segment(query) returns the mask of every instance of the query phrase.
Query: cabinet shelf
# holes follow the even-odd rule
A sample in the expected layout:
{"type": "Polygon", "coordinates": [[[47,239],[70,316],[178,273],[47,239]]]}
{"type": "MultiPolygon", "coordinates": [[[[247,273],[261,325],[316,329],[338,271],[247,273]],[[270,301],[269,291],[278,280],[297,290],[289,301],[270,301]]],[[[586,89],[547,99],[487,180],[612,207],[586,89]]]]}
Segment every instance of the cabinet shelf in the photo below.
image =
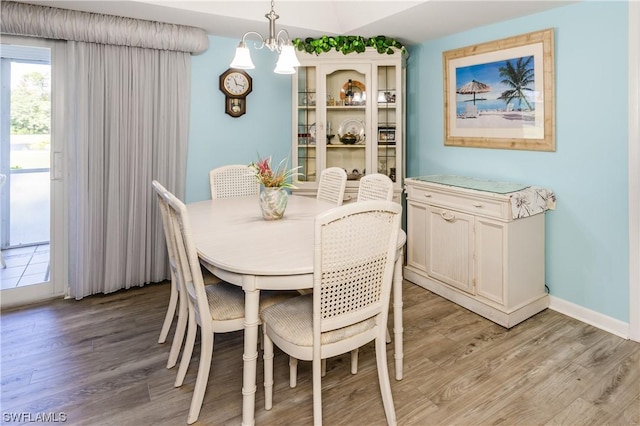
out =
{"type": "Polygon", "coordinates": [[[332,149],[341,149],[348,148],[350,149],[355,148],[362,149],[366,148],[366,144],[329,144],[328,143],[327,148],[332,149]]]}
{"type": "Polygon", "coordinates": [[[336,106],[326,106],[327,110],[359,110],[363,111],[366,109],[365,105],[347,106],[340,105],[336,106]]]}

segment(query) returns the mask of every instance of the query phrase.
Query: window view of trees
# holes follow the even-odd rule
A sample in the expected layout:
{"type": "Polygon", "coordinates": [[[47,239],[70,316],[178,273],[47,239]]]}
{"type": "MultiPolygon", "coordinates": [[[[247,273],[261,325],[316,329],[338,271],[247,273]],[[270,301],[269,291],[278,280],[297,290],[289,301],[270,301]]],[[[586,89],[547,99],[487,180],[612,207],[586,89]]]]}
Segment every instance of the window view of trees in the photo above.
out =
{"type": "Polygon", "coordinates": [[[11,106],[11,134],[49,134],[50,130],[50,117],[51,113],[50,92],[50,76],[37,71],[32,71],[23,75],[16,88],[12,88],[11,95],[12,99],[11,106]]]}
{"type": "Polygon", "coordinates": [[[12,75],[10,113],[11,150],[10,161],[10,168],[17,169],[49,168],[50,162],[51,93],[50,65],[12,62],[12,75]]]}

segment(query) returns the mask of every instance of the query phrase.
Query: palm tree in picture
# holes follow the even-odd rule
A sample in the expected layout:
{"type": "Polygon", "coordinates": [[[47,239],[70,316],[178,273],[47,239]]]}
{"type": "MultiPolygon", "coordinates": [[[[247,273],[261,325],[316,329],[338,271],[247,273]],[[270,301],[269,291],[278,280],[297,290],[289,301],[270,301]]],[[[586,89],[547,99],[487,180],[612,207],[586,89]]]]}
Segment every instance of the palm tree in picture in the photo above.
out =
{"type": "Polygon", "coordinates": [[[511,88],[503,92],[498,99],[504,100],[508,106],[510,102],[517,101],[520,109],[523,101],[524,101],[528,110],[534,110],[527,98],[526,92],[531,92],[534,90],[528,87],[528,86],[534,83],[534,68],[529,66],[535,57],[532,56],[517,58],[515,68],[511,61],[506,61],[506,64],[498,69],[500,77],[504,77],[501,83],[511,88]]]}

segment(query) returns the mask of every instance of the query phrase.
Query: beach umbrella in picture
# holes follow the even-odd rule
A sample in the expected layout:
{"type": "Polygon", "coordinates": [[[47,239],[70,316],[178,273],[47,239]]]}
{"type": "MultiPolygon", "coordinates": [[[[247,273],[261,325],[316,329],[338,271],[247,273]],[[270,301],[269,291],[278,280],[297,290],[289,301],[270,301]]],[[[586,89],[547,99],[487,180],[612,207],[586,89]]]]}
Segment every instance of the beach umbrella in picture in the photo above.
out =
{"type": "Polygon", "coordinates": [[[476,100],[486,100],[484,99],[476,99],[476,93],[481,93],[490,92],[491,90],[490,86],[481,82],[473,80],[456,89],[456,93],[461,94],[473,94],[473,104],[475,105],[476,100]]]}

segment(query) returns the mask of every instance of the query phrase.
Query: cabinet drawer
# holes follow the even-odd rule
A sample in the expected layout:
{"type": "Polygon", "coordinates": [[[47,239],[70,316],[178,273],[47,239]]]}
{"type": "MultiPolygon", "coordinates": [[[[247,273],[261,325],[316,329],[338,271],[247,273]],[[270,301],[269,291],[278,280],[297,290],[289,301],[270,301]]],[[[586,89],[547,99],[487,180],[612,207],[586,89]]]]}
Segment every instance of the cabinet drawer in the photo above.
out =
{"type": "Polygon", "coordinates": [[[417,202],[422,202],[431,205],[448,208],[481,216],[509,220],[511,219],[511,206],[507,200],[495,200],[485,197],[478,197],[468,196],[464,194],[455,194],[442,192],[436,189],[419,187],[412,185],[407,187],[408,198],[417,202]]]}

